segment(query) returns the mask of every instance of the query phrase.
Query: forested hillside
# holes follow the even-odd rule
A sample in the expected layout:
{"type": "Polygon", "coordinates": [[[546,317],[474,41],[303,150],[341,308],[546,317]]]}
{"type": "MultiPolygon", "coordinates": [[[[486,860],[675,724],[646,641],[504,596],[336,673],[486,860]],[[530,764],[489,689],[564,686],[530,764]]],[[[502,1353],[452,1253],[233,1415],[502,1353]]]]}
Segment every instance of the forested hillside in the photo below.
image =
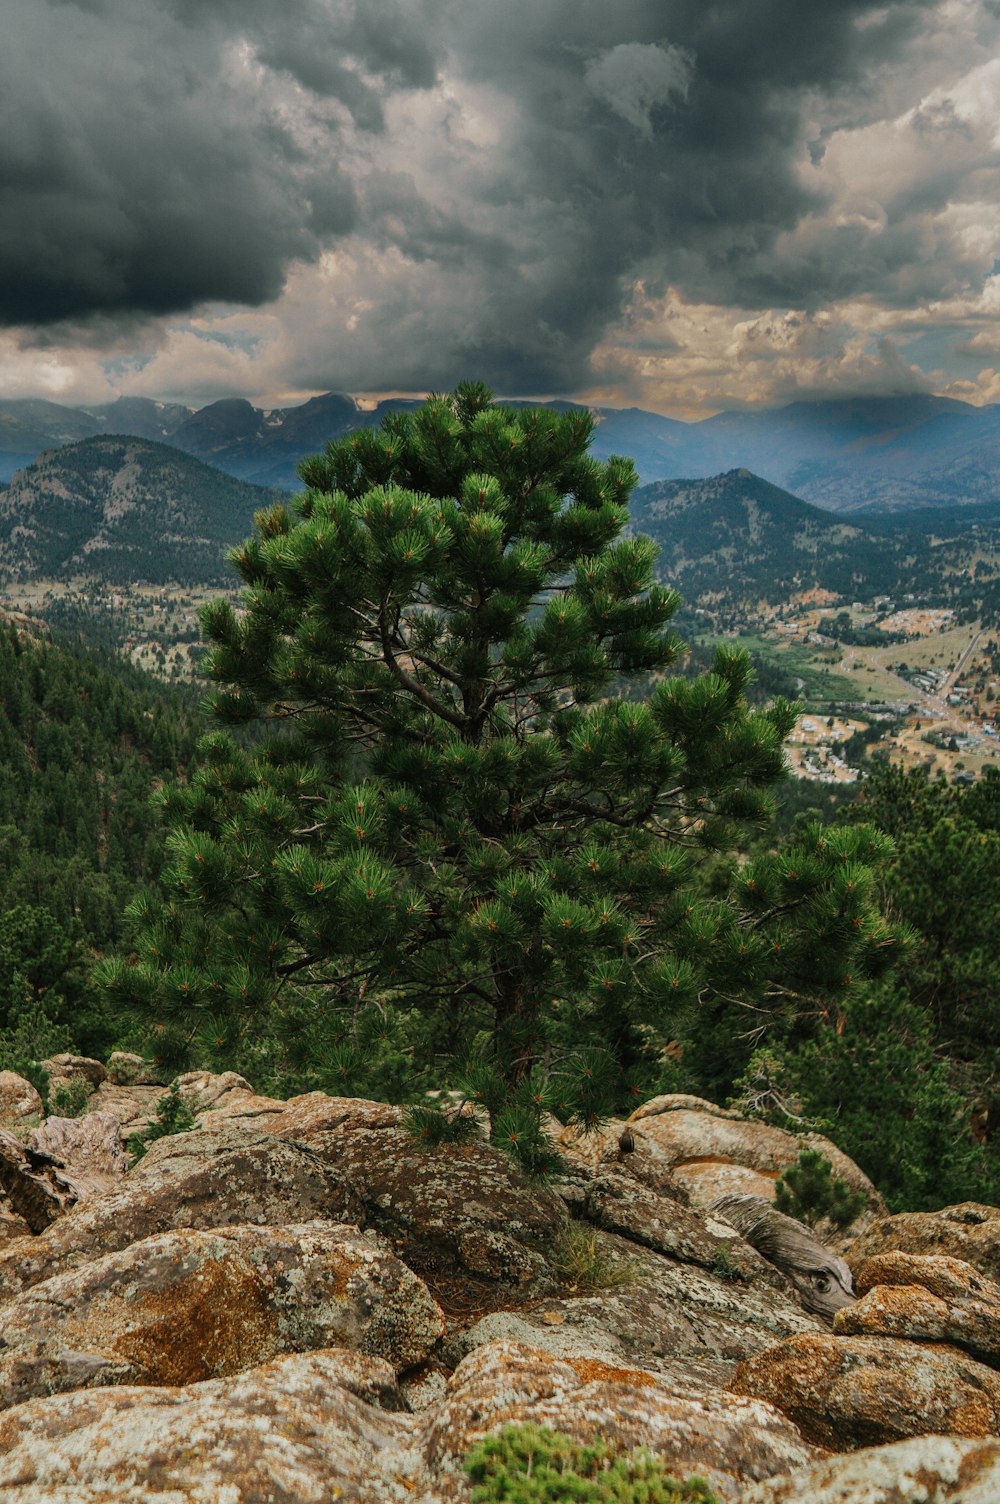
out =
{"type": "Polygon", "coordinates": [[[144,439],[99,435],[47,454],[14,476],[9,487],[0,493],[0,566],[16,578],[92,576],[116,584],[142,579],[153,583],[223,581],[228,577],[225,552],[249,531],[255,510],[274,501],[279,493],[232,478],[173,448],[144,439]]]}
{"type": "Polygon", "coordinates": [[[993,619],[1000,601],[995,562],[1000,549],[1000,528],[991,509],[942,508],[924,513],[836,514],[812,505],[742,468],[702,480],[668,480],[639,488],[630,507],[632,526],[654,538],[661,548],[657,571],[692,601],[708,594],[729,601],[780,600],[816,584],[845,598],[871,599],[879,594],[903,596],[917,589],[923,601],[960,609],[975,609],[983,620],[993,619]]]}
{"type": "Polygon", "coordinates": [[[109,1028],[88,979],[92,955],[120,942],[125,934],[124,909],[139,885],[157,880],[163,859],[162,838],[149,796],[158,783],[183,773],[194,751],[197,696],[161,684],[113,659],[28,636],[12,623],[0,624],[0,1037],[21,1029],[23,1048],[36,1034],[43,1053],[48,1033],[81,1046],[106,1046],[109,1028]]]}

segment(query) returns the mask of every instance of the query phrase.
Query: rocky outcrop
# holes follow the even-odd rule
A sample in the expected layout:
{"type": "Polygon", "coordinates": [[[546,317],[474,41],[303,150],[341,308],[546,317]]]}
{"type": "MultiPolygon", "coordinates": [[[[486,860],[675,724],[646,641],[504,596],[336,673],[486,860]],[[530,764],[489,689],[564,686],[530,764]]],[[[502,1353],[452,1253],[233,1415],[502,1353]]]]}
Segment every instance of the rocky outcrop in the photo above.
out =
{"type": "Polygon", "coordinates": [[[271,1227],[319,1219],[358,1224],[364,1220],[359,1199],[314,1152],[299,1144],[283,1142],[261,1133],[246,1133],[225,1123],[220,1130],[178,1135],[158,1140],[117,1190],[78,1207],[46,1228],[41,1236],[0,1245],[0,1298],[9,1298],[99,1253],[119,1251],[161,1232],[185,1228],[214,1229],[250,1222],[271,1227]]]}
{"type": "Polygon", "coordinates": [[[280,1228],[241,1225],[209,1232],[191,1229],[159,1234],[50,1279],[4,1304],[0,1376],[0,1408],[37,1395],[107,1384],[185,1384],[242,1372],[282,1353],[338,1346],[384,1358],[398,1371],[425,1359],[444,1331],[443,1317],[421,1281],[376,1238],[336,1224],[319,1221],[280,1228]]]}
{"type": "Polygon", "coordinates": [[[854,1190],[865,1191],[866,1205],[853,1226],[858,1233],[887,1212],[884,1202],[869,1178],[829,1140],[817,1134],[793,1134],[759,1121],[745,1119],[737,1112],[686,1094],[661,1095],[638,1107],[628,1120],[635,1130],[657,1146],[661,1164],[668,1165],[673,1182],[694,1205],[706,1206],[724,1196],[743,1194],[773,1199],[775,1182],[806,1148],[818,1150],[833,1164],[833,1174],[854,1190]]]}
{"type": "MultiPolygon", "coordinates": [[[[141,1059],[121,1055],[104,1068],[78,1057],[52,1057],[69,1098],[83,1113],[0,1131],[0,1173],[23,1199],[0,1226],[0,1381],[0,1498],[22,1504],[165,1504],[165,1500],[374,1500],[467,1504],[472,1489],[462,1464],[469,1446],[512,1420],[554,1425],[577,1438],[653,1447],[679,1476],[707,1475],[723,1504],[784,1504],[857,1475],[822,1471],[847,1460],[826,1455],[935,1429],[953,1437],[926,1441],[928,1477],[989,1476],[988,1446],[1000,1413],[1000,1375],[994,1372],[996,1288],[972,1258],[856,1249],[895,1219],[881,1216],[850,1253],[861,1299],[827,1331],[789,1280],[726,1221],[696,1203],[727,1167],[756,1175],[768,1189],[804,1141],[692,1098],[661,1098],[591,1139],[551,1126],[569,1162],[563,1179],[532,1183],[484,1137],[434,1147],[413,1138],[398,1107],[312,1092],[286,1101],[259,1096],[242,1076],[189,1072],[176,1085],[198,1121],[191,1131],[156,1139],[137,1163],[127,1161],[121,1140],[151,1118],[168,1085],[141,1059]]],[[[989,1225],[991,1210],[957,1208],[965,1234],[989,1225]]],[[[859,1170],[820,1142],[850,1185],[864,1184],[859,1170]]],[[[919,1504],[886,1491],[863,1504],[919,1504]]]]}
{"type": "Polygon", "coordinates": [[[1000,1209],[975,1203],[964,1203],[935,1212],[899,1214],[880,1218],[852,1243],[847,1260],[854,1269],[873,1255],[891,1252],[949,1255],[961,1259],[994,1280],[1000,1283],[1000,1209]]]}
{"type": "Polygon", "coordinates": [[[31,1082],[10,1070],[1,1070],[0,1075],[0,1129],[13,1130],[37,1124],[43,1116],[43,1105],[41,1097],[31,1082]]]}
{"type": "Polygon", "coordinates": [[[936,1346],[890,1337],[815,1335],[795,1336],[742,1363],[730,1387],[737,1393],[768,1400],[794,1421],[806,1438],[819,1445],[842,1451],[931,1433],[977,1438],[1000,1436],[1000,1376],[952,1346],[936,1346]]]}
{"type": "Polygon", "coordinates": [[[282,1359],[238,1376],[179,1387],[106,1388],[36,1400],[0,1415],[0,1496],[10,1504],[163,1504],[182,1500],[189,1504],[256,1504],[264,1499],[299,1504],[372,1504],[373,1500],[410,1498],[423,1461],[412,1444],[415,1422],[396,1412],[403,1404],[389,1364],[338,1349],[282,1359]]]}
{"type": "Polygon", "coordinates": [[[77,1198],[73,1186],[48,1157],[35,1155],[30,1152],[22,1138],[7,1130],[0,1129],[0,1188],[10,1212],[23,1221],[31,1233],[39,1233],[74,1204],[77,1198]]]}
{"type": "Polygon", "coordinates": [[[559,1292],[515,1310],[498,1311],[461,1330],[449,1342],[445,1355],[454,1362],[482,1345],[505,1339],[526,1344],[560,1357],[600,1356],[611,1365],[637,1367],[682,1381],[692,1378],[721,1388],[735,1372],[739,1361],[784,1335],[820,1330],[820,1324],[804,1312],[792,1293],[776,1289],[769,1282],[677,1263],[615,1235],[596,1233],[597,1254],[608,1267],[608,1280],[621,1279],[591,1293],[559,1292]]]}
{"type": "Polygon", "coordinates": [[[962,1440],[950,1437],[935,1436],[914,1439],[824,1460],[748,1488],[742,1496],[741,1504],[995,1504],[1000,1497],[1000,1442],[962,1440]]]}
{"type": "Polygon", "coordinates": [[[26,1150],[40,1163],[46,1162],[58,1169],[61,1179],[72,1192],[76,1203],[118,1188],[130,1165],[117,1120],[109,1114],[93,1113],[78,1119],[51,1116],[29,1134],[25,1142],[26,1150]]]}
{"type": "Polygon", "coordinates": [[[862,1299],[836,1316],[835,1331],[846,1334],[878,1334],[954,1344],[992,1367],[1000,1367],[1000,1287],[962,1260],[944,1256],[895,1253],[872,1256],[858,1268],[858,1283],[862,1299]]]}
{"type": "Polygon", "coordinates": [[[460,1478],[461,1459],[474,1443],[504,1425],[527,1420],[553,1428],[585,1443],[599,1436],[626,1449],[644,1445],[657,1453],[675,1472],[705,1476],[724,1500],[737,1500],[744,1485],[812,1459],[817,1454],[772,1406],[722,1393],[689,1382],[682,1391],[676,1382],[665,1382],[641,1368],[616,1365],[585,1355],[556,1358],[536,1348],[499,1342],[476,1350],[457,1367],[442,1401],[424,1416],[422,1443],[426,1461],[444,1497],[468,1497],[460,1478]]]}

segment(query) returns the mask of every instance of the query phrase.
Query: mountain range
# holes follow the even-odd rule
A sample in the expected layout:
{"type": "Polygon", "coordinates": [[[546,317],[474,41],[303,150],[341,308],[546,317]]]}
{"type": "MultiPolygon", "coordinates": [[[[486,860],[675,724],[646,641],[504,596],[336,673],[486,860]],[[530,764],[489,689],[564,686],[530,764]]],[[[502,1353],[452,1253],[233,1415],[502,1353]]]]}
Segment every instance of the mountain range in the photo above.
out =
{"type": "MultiPolygon", "coordinates": [[[[977,407],[951,399],[919,394],[909,396],[794,403],[779,409],[721,414],[690,424],[639,409],[597,408],[594,453],[599,459],[615,453],[633,457],[643,483],[682,477],[703,477],[744,468],[820,507],[839,512],[978,505],[1000,498],[1000,405],[977,407]]],[[[378,423],[388,410],[417,406],[416,400],[392,399],[364,409],[348,396],[329,392],[296,406],[265,411],[240,398],[225,398],[197,410],[143,398],[123,398],[102,407],[72,408],[45,401],[11,400],[0,402],[0,482],[46,451],[96,435],[117,433],[168,444],[246,482],[292,490],[298,488],[297,462],[355,427],[378,423]]]]}
{"type": "Polygon", "coordinates": [[[732,604],[782,600],[818,585],[845,598],[869,600],[881,595],[901,598],[915,591],[941,605],[997,608],[997,588],[993,562],[1000,554],[1000,530],[992,507],[909,512],[835,514],[812,505],[742,468],[704,479],[661,481],[636,490],[630,509],[631,527],[652,537],[660,547],[656,571],[690,602],[707,597],[732,604]],[[912,525],[915,516],[934,517],[934,526],[919,530],[912,525]]]}
{"type": "MultiPolygon", "coordinates": [[[[764,599],[780,600],[818,584],[850,599],[928,591],[942,604],[998,607],[995,562],[1000,556],[1000,506],[840,515],[818,508],[742,468],[705,479],[659,481],[636,490],[631,507],[631,526],[652,536],[660,546],[658,573],[693,603],[706,596],[733,605],[764,599]],[[915,528],[916,517],[927,518],[933,526],[915,528]]],[[[256,510],[288,497],[287,491],[241,481],[175,448],[152,440],[101,434],[66,444],[18,472],[0,495],[0,569],[17,579],[93,576],[111,582],[235,583],[225,553],[249,534],[256,510]]]]}
{"type": "Polygon", "coordinates": [[[118,584],[133,581],[233,582],[225,551],[250,533],[255,511],[288,495],[278,488],[262,488],[233,478],[176,449],[146,439],[109,435],[78,440],[41,456],[35,463],[16,473],[8,487],[0,492],[0,566],[18,578],[64,578],[89,574],[118,584]]]}

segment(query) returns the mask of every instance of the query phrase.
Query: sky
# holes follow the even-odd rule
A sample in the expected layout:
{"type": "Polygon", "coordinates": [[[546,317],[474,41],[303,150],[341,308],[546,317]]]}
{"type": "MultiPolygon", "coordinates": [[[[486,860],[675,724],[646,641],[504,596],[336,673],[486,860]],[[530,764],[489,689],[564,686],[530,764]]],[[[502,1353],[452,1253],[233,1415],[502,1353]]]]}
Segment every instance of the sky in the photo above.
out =
{"type": "Polygon", "coordinates": [[[977,403],[1000,402],[1000,0],[328,0],[0,0],[0,396],[92,405],[130,394],[200,405],[231,394],[279,407],[331,389],[364,396],[446,390],[462,379],[484,379],[503,396],[560,396],[696,419],[716,411],[827,397],[934,392],[977,403]]]}

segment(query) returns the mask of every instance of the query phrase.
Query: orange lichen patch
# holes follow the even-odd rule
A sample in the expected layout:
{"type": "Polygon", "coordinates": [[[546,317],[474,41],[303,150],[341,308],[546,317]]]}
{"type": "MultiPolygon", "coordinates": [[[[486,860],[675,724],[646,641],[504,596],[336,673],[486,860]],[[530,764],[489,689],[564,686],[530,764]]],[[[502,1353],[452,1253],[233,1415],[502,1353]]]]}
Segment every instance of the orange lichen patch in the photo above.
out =
{"type": "Polygon", "coordinates": [[[585,1384],[598,1383],[619,1383],[639,1387],[655,1386],[657,1381],[653,1375],[645,1371],[615,1367],[595,1358],[581,1358],[567,1357],[563,1360],[585,1384]]]}
{"type": "Polygon", "coordinates": [[[198,1271],[162,1290],[144,1293],[137,1304],[135,1325],[115,1335],[108,1350],[134,1364],[153,1384],[180,1385],[234,1375],[276,1356],[281,1350],[277,1314],[271,1305],[268,1286],[258,1273],[230,1259],[203,1261],[198,1271]]]}

